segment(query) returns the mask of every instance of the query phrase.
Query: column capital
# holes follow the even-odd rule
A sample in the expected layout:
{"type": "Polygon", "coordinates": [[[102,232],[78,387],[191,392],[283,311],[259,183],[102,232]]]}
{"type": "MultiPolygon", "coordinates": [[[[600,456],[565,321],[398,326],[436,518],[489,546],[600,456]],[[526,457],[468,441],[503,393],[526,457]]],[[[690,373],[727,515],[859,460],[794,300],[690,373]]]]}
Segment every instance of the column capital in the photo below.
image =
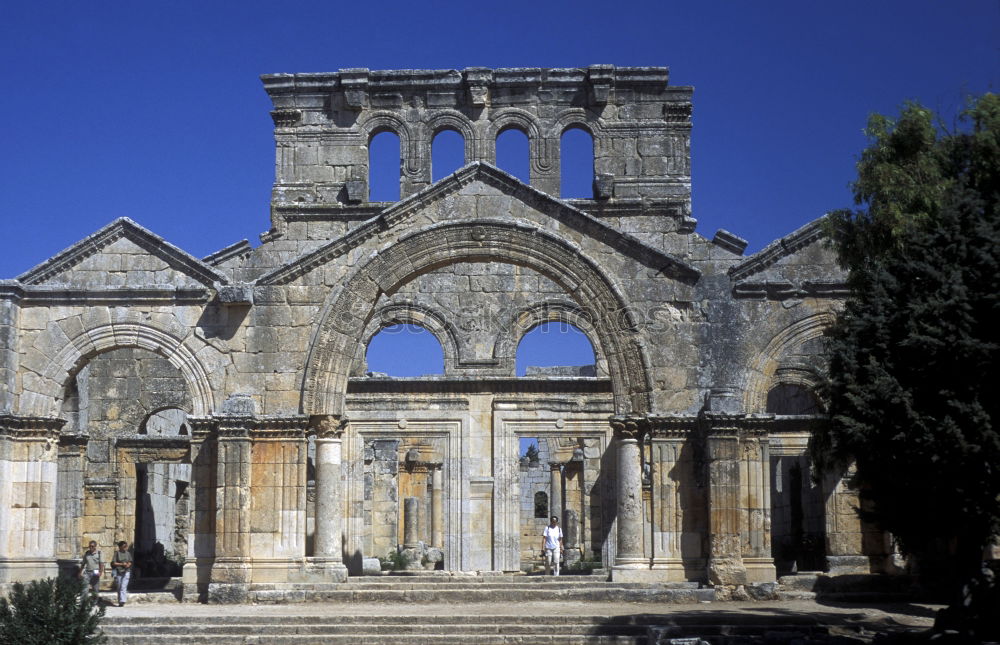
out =
{"type": "Polygon", "coordinates": [[[623,440],[638,440],[649,431],[649,418],[640,416],[616,416],[610,418],[610,423],[616,439],[623,440]]]}
{"type": "Polygon", "coordinates": [[[311,415],[309,418],[309,429],[316,434],[317,439],[339,439],[346,429],[348,422],[346,415],[321,414],[323,415],[311,415]]]}

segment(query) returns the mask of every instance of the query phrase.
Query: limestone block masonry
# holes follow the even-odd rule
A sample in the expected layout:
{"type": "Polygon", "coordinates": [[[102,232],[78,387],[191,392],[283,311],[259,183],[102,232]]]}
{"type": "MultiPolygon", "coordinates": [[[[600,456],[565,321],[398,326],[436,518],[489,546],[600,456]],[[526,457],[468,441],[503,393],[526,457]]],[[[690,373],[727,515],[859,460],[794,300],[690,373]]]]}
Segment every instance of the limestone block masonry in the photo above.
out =
{"type": "Polygon", "coordinates": [[[604,567],[614,581],[696,581],[725,587],[767,581],[812,561],[843,571],[872,571],[887,561],[885,537],[860,524],[852,509],[859,498],[848,478],[828,472],[814,491],[802,474],[809,434],[822,421],[813,392],[822,372],[820,339],[847,293],[817,220],[746,258],[741,238],[724,230],[709,239],[695,232],[691,201],[690,146],[693,88],[669,85],[667,68],[596,66],[576,69],[344,70],[330,74],[267,74],[262,82],[272,101],[276,151],[270,227],[255,247],[243,239],[199,260],[128,219],[120,219],[14,279],[0,281],[0,585],[72,570],[86,542],[94,538],[107,555],[118,539],[134,545],[137,578],[182,576],[185,601],[236,602],[263,587],[293,589],[343,581],[408,549],[425,554],[418,566],[452,573],[531,570],[537,557],[536,509],[561,516],[573,559],[604,567]],[[365,364],[366,345],[383,327],[405,323],[423,326],[442,343],[444,374],[416,379],[373,377],[365,364]],[[514,361],[521,336],[545,321],[572,324],[589,337],[596,363],[585,369],[537,369],[517,378],[514,361]],[[593,197],[560,200],[561,135],[574,127],[593,137],[593,197]],[[400,201],[370,202],[369,143],[387,130],[400,138],[400,201]],[[441,130],[456,130],[464,140],[466,165],[438,182],[431,182],[431,141],[441,130]],[[528,184],[495,167],[496,137],[512,128],[528,137],[528,184]],[[544,465],[521,460],[521,438],[544,446],[544,465]]]}

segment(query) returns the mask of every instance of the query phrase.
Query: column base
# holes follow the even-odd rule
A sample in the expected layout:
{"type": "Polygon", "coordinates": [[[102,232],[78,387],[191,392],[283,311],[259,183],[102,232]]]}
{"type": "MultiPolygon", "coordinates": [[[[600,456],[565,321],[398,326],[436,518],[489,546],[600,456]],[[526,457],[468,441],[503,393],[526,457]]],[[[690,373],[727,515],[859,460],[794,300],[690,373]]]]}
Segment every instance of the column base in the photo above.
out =
{"type": "Polygon", "coordinates": [[[746,572],[746,579],[748,583],[760,583],[775,582],[777,578],[773,558],[752,558],[744,557],[742,559],[746,572]]]}
{"type": "Polygon", "coordinates": [[[306,559],[305,573],[309,580],[315,582],[335,582],[339,583],[346,582],[348,577],[348,571],[347,567],[340,558],[311,557],[306,559]]]}
{"type": "Polygon", "coordinates": [[[827,555],[826,560],[829,574],[834,575],[857,574],[866,574],[871,573],[871,564],[868,556],[858,555],[851,555],[831,556],[827,555]]]}
{"type": "Polygon", "coordinates": [[[689,579],[682,559],[665,559],[653,559],[652,570],[661,572],[665,577],[664,579],[669,582],[683,582],[689,579]]]}
{"type": "Polygon", "coordinates": [[[746,568],[743,563],[741,558],[730,558],[721,557],[717,558],[710,558],[707,567],[707,576],[710,583],[714,585],[746,585],[748,581],[746,568]]]}
{"type": "Polygon", "coordinates": [[[32,580],[57,576],[59,572],[59,566],[54,558],[0,558],[0,583],[28,582],[32,580]]]}

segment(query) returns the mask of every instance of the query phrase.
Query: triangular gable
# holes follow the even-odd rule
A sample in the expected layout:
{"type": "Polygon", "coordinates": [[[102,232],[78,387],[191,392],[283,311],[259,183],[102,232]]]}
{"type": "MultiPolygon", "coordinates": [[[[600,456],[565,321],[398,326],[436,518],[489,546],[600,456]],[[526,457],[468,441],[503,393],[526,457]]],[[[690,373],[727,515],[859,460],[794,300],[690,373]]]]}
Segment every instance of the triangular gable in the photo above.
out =
{"type": "Polygon", "coordinates": [[[823,224],[825,217],[821,217],[801,227],[790,234],[771,243],[765,247],[729,269],[728,274],[733,281],[743,280],[763,271],[784,259],[821,240],[825,235],[823,224]]]}
{"type": "Polygon", "coordinates": [[[818,245],[826,236],[823,224],[826,219],[822,217],[807,224],[788,235],[775,241],[742,262],[731,267],[727,272],[733,284],[733,295],[738,298],[760,299],[764,298],[781,300],[806,297],[845,298],[849,292],[846,284],[844,271],[838,267],[832,250],[818,245]]]}
{"type": "Polygon", "coordinates": [[[363,222],[343,236],[260,277],[256,283],[263,285],[284,284],[319,267],[348,252],[379,232],[398,225],[430,203],[460,191],[463,187],[475,181],[480,181],[524,202],[540,212],[555,218],[564,224],[598,240],[664,274],[689,282],[697,280],[701,275],[700,271],[682,260],[650,246],[630,235],[623,233],[588,214],[524,183],[515,177],[486,162],[473,162],[427,188],[392,205],[378,215],[363,222]]]}
{"type": "MultiPolygon", "coordinates": [[[[103,252],[126,251],[128,247],[136,248],[141,252],[159,259],[174,271],[183,275],[200,284],[210,287],[216,284],[228,284],[228,279],[214,268],[166,241],[129,219],[124,217],[115,220],[108,225],[17,277],[20,283],[26,285],[40,285],[57,281],[58,277],[86,264],[92,258],[103,252]]],[[[118,270],[128,271],[130,267],[122,267],[118,270]]]]}

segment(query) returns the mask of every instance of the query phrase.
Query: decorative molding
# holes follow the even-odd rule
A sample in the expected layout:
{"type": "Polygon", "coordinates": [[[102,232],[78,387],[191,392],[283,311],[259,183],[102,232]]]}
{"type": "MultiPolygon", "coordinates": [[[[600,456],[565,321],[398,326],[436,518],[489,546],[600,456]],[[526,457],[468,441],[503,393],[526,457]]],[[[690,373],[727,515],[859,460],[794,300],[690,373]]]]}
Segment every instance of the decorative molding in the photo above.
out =
{"type": "Polygon", "coordinates": [[[699,417],[694,415],[679,415],[677,416],[650,416],[649,420],[650,434],[653,439],[670,439],[687,438],[696,433],[698,429],[699,417]]]}
{"type": "Polygon", "coordinates": [[[109,245],[121,238],[125,238],[152,254],[162,259],[170,266],[207,286],[228,283],[228,278],[214,268],[166,241],[128,218],[122,217],[17,277],[18,281],[25,285],[37,285],[71,269],[84,260],[100,252],[109,245]]]}
{"type": "Polygon", "coordinates": [[[850,291],[845,281],[811,281],[807,280],[797,285],[789,281],[738,282],[732,287],[733,298],[742,299],[775,300],[780,301],[797,298],[822,298],[845,299],[850,295],[850,291]]]}
{"type": "Polygon", "coordinates": [[[205,304],[212,299],[212,292],[209,288],[187,287],[158,287],[82,288],[42,285],[37,286],[26,286],[21,289],[21,303],[25,306],[66,305],[98,305],[102,304],[119,305],[194,305],[205,304]]]}
{"type": "Polygon", "coordinates": [[[734,282],[743,280],[770,267],[779,261],[816,242],[826,236],[822,225],[826,217],[821,217],[801,227],[790,234],[770,244],[760,251],[752,255],[742,262],[733,266],[728,270],[728,274],[734,282]]]}
{"type": "Polygon", "coordinates": [[[6,438],[18,440],[58,439],[61,428],[68,422],[64,419],[53,417],[26,416],[7,414],[0,414],[0,438],[6,438]]]}
{"type": "Polygon", "coordinates": [[[212,266],[217,266],[233,258],[244,257],[250,254],[253,249],[246,238],[240,241],[225,247],[201,259],[203,262],[212,266]]]}
{"type": "Polygon", "coordinates": [[[505,172],[485,162],[473,162],[427,188],[394,204],[376,216],[360,224],[348,233],[258,278],[257,285],[273,285],[286,284],[307,273],[332,261],[364,243],[382,231],[393,227],[437,201],[460,190],[473,181],[481,181],[514,197],[586,235],[601,240],[616,250],[635,259],[662,274],[687,283],[697,282],[701,275],[700,271],[682,260],[652,247],[632,236],[618,230],[577,208],[527,185],[505,172]]]}

